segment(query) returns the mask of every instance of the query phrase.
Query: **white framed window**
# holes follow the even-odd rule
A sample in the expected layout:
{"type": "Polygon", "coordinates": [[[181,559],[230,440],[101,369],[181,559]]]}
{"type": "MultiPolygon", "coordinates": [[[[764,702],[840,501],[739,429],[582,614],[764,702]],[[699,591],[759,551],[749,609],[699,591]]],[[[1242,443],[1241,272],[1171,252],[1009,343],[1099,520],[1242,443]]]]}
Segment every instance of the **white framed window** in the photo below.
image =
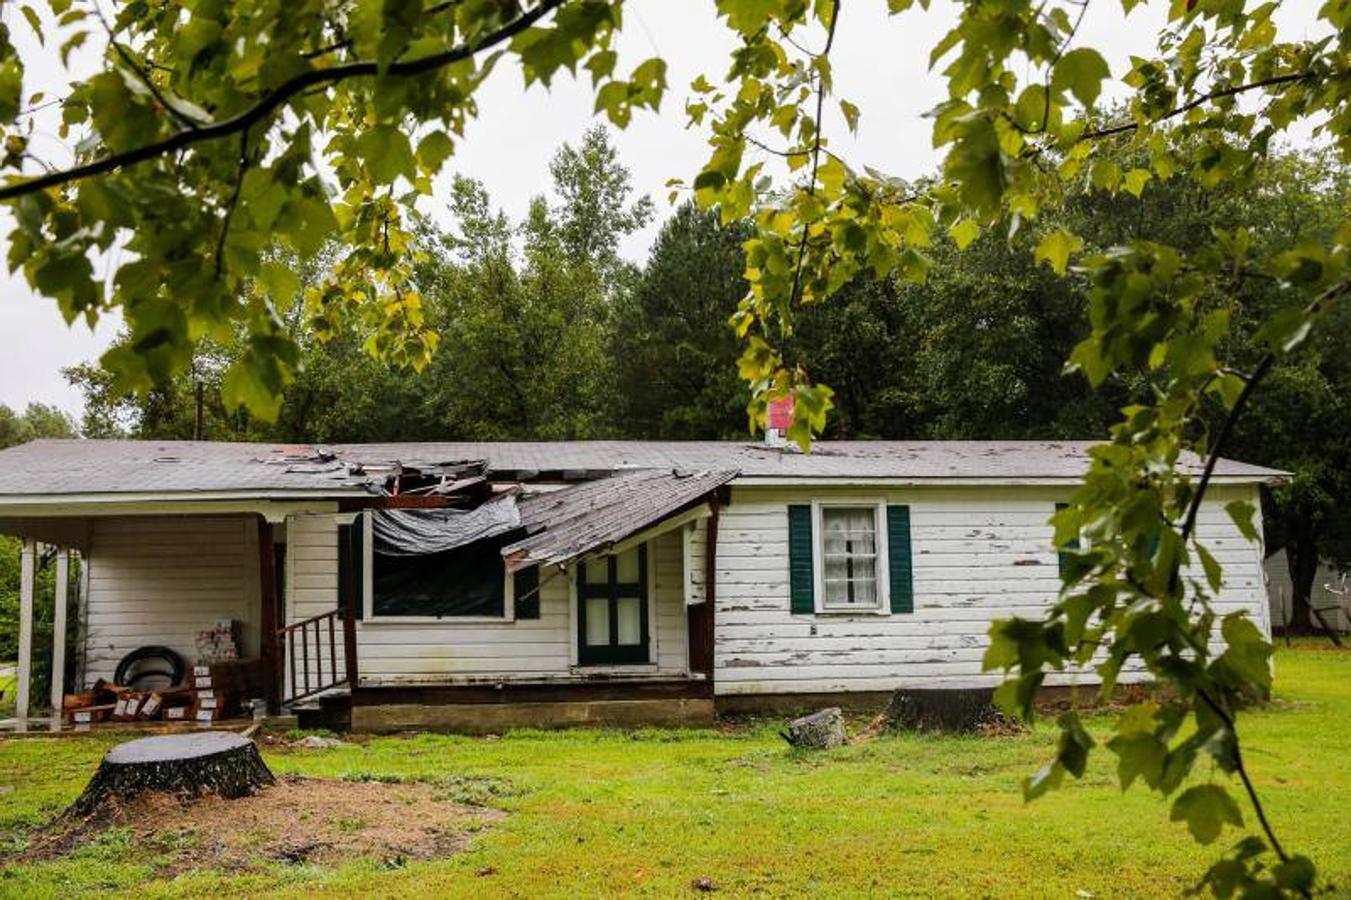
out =
{"type": "Polygon", "coordinates": [[[820,613],[886,613],[889,609],[889,586],[886,533],[885,502],[876,500],[842,501],[821,501],[813,504],[814,561],[816,610],[820,613]]]}

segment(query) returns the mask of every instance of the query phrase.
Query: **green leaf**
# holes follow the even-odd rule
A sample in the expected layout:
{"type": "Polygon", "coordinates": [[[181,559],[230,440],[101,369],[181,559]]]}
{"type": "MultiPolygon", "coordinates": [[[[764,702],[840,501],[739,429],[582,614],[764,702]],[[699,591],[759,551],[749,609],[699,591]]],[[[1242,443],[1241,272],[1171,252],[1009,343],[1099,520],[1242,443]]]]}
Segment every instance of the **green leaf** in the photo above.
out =
{"type": "Polygon", "coordinates": [[[1301,306],[1285,308],[1271,316],[1259,329],[1254,337],[1256,341],[1267,345],[1270,349],[1281,352],[1289,352],[1299,346],[1309,334],[1313,323],[1308,311],[1301,306]]]}
{"type": "Polygon", "coordinates": [[[1045,262],[1059,275],[1065,274],[1071,254],[1081,250],[1084,244],[1083,239],[1060,226],[1041,239],[1034,253],[1034,259],[1038,262],[1045,262]]]}
{"type": "Polygon", "coordinates": [[[416,153],[418,163],[422,170],[430,174],[434,174],[440,170],[445,160],[454,153],[454,144],[452,140],[444,131],[437,130],[428,134],[419,142],[416,153]]]}
{"type": "Polygon", "coordinates": [[[1052,762],[1045,765],[1034,774],[1023,781],[1022,788],[1025,802],[1030,802],[1042,796],[1051,790],[1059,787],[1063,781],[1065,770],[1058,762],[1052,762]]]}
{"type": "Polygon", "coordinates": [[[1215,665],[1221,669],[1226,681],[1237,689],[1256,687],[1263,695],[1269,692],[1271,685],[1270,659],[1272,654],[1272,648],[1256,625],[1246,614],[1239,612],[1226,615],[1220,629],[1227,648],[1218,658],[1215,665]]]}
{"type": "Polygon", "coordinates": [[[407,135],[395,126],[386,124],[376,126],[365,131],[356,139],[355,150],[365,163],[374,181],[379,184],[390,184],[402,175],[410,180],[416,176],[415,160],[407,135]]]}
{"type": "Polygon", "coordinates": [[[998,212],[1007,184],[1004,162],[997,133],[989,119],[982,116],[959,123],[953,127],[953,144],[945,161],[945,175],[955,183],[963,201],[972,209],[986,216],[993,216],[998,212]]]}
{"type": "Polygon", "coordinates": [[[1244,500],[1235,500],[1226,504],[1224,508],[1242,535],[1250,542],[1255,542],[1259,540],[1259,535],[1254,521],[1256,513],[1256,507],[1251,503],[1244,500]]]}
{"type": "Polygon", "coordinates": [[[954,223],[948,230],[948,234],[960,250],[966,249],[980,234],[980,228],[975,222],[968,218],[963,218],[954,223]]]}
{"type": "Polygon", "coordinates": [[[859,115],[859,110],[857,106],[851,102],[843,98],[839,100],[840,108],[850,132],[856,134],[858,125],[859,115]]]}
{"type": "Polygon", "coordinates": [[[258,282],[279,310],[290,306],[301,289],[301,279],[292,266],[278,260],[270,260],[262,265],[258,274],[258,282]]]}
{"type": "Polygon", "coordinates": [[[282,396],[270,389],[249,357],[238,360],[226,371],[221,384],[221,396],[226,408],[232,411],[244,407],[253,415],[267,421],[274,421],[280,411],[282,396]]]}
{"type": "Polygon", "coordinates": [[[1166,745],[1151,733],[1136,732],[1118,735],[1109,740],[1106,745],[1110,751],[1118,756],[1118,776],[1122,790],[1126,790],[1138,776],[1151,788],[1157,788],[1161,781],[1167,749],[1166,745]]]}
{"type": "Polygon", "coordinates": [[[1140,168],[1134,168],[1125,173],[1122,182],[1126,191],[1138,198],[1142,195],[1144,188],[1153,176],[1148,170],[1140,168]]]}
{"type": "Polygon", "coordinates": [[[1201,560],[1202,566],[1206,576],[1207,582],[1213,592],[1218,592],[1222,584],[1222,569],[1219,563],[1214,557],[1204,546],[1197,544],[1195,548],[1201,560]]]}
{"type": "Polygon", "coordinates": [[[1315,878],[1315,868],[1312,862],[1306,857],[1302,855],[1292,856],[1288,861],[1277,864],[1272,870],[1277,884],[1287,891],[1307,895],[1312,891],[1315,878]]]}
{"type": "Polygon", "coordinates": [[[1078,778],[1082,777],[1086,769],[1088,753],[1096,743],[1084,728],[1076,712],[1070,711],[1061,715],[1057,721],[1061,729],[1061,734],[1057,761],[1071,774],[1078,778]]]}
{"type": "Polygon", "coordinates": [[[1052,90],[1069,90],[1084,106],[1091,106],[1100,95],[1102,82],[1110,76],[1110,69],[1099,52],[1085,46],[1065,53],[1055,65],[1052,77],[1052,90]]]}
{"type": "Polygon", "coordinates": [[[1172,806],[1171,821],[1186,821],[1189,830],[1195,839],[1202,844],[1210,844],[1218,837],[1225,823],[1235,827],[1243,827],[1242,813],[1226,789],[1215,784],[1193,786],[1178,797],[1172,806]]]}

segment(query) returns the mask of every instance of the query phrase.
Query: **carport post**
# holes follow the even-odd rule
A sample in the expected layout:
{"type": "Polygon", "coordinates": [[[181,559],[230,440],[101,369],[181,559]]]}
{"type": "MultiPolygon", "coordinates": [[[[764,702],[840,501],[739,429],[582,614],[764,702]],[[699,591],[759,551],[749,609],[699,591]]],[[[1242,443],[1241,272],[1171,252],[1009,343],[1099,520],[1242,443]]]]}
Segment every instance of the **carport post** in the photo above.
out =
{"type": "Polygon", "coordinates": [[[70,556],[68,548],[62,547],[57,551],[54,592],[53,631],[53,643],[51,661],[50,696],[53,724],[59,723],[63,711],[67,615],[69,591],[69,568],[70,556]]]}
{"type": "Polygon", "coordinates": [[[27,720],[29,709],[29,695],[32,670],[32,639],[34,604],[36,543],[32,538],[25,538],[22,545],[20,567],[20,595],[17,679],[15,715],[21,722],[27,720]]]}

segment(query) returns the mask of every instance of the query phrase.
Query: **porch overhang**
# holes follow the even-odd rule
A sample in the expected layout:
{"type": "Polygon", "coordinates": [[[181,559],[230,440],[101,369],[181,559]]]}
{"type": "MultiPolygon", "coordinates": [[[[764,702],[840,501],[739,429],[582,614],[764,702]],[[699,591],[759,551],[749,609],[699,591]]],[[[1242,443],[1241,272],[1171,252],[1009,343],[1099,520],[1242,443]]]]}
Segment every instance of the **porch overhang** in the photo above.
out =
{"type": "Polygon", "coordinates": [[[700,516],[709,498],[738,475],[737,470],[693,471],[644,469],[627,471],[569,488],[529,497],[520,503],[521,521],[529,536],[503,548],[502,553],[508,574],[534,565],[563,567],[597,553],[611,552],[700,516]]]}

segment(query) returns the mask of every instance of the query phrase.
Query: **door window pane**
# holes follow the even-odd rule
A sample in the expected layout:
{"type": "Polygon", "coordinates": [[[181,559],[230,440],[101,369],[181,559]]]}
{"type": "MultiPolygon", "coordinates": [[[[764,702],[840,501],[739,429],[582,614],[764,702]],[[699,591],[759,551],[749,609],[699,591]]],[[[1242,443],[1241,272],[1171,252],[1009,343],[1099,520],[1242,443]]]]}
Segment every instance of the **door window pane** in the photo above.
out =
{"type": "Polygon", "coordinates": [[[585,599],[585,607],[586,629],[585,639],[587,644],[593,646],[605,646],[610,644],[609,623],[609,599],[604,597],[590,597],[585,599]]]}
{"type": "Polygon", "coordinates": [[[578,613],[580,632],[577,636],[579,665],[616,665],[643,664],[651,662],[650,645],[652,624],[649,620],[647,548],[641,545],[621,553],[589,560],[578,570],[577,583],[578,613]]]}
{"type": "Polygon", "coordinates": [[[636,547],[618,555],[616,559],[617,567],[617,582],[621,584],[637,584],[641,578],[639,552],[636,547]]]}
{"type": "Polygon", "coordinates": [[[642,601],[636,597],[622,597],[617,600],[618,626],[617,644],[628,646],[633,646],[641,643],[641,609],[642,601]]]}
{"type": "Polygon", "coordinates": [[[877,584],[877,515],[874,507],[826,507],[821,510],[823,574],[823,607],[830,609],[877,609],[880,599],[877,584]]]}
{"type": "Polygon", "coordinates": [[[609,579],[608,568],[608,559],[603,558],[590,561],[583,564],[584,572],[584,580],[586,584],[599,585],[607,584],[609,579]]]}

